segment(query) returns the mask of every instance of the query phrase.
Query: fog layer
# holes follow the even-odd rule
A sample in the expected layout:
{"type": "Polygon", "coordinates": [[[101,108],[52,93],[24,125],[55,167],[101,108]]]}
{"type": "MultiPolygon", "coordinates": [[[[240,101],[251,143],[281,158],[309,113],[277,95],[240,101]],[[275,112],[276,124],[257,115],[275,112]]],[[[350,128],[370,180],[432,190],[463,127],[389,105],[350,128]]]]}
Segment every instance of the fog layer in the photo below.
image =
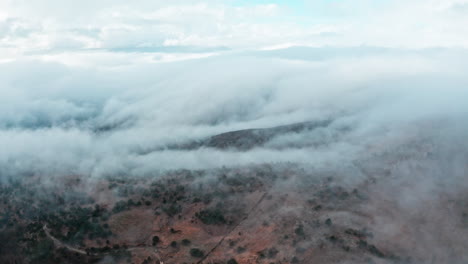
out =
{"type": "MultiPolygon", "coordinates": [[[[295,162],[318,166],[332,163],[351,162],[362,157],[371,146],[384,145],[409,137],[420,138],[454,134],[463,135],[467,128],[466,114],[468,106],[465,102],[468,97],[468,78],[464,72],[468,56],[464,50],[391,50],[360,47],[351,49],[331,48],[291,48],[283,50],[235,53],[201,59],[170,63],[104,67],[76,67],[38,61],[17,61],[0,64],[0,173],[3,178],[34,174],[55,176],[76,174],[97,177],[107,174],[141,175],[159,170],[183,168],[211,168],[273,162],[295,162]],[[281,135],[263,146],[246,151],[203,148],[189,150],[167,149],[167,146],[194,141],[225,132],[243,129],[272,127],[300,122],[331,120],[330,126],[306,132],[281,135]]],[[[447,136],[445,144],[465,144],[460,141],[452,142],[453,137],[447,136]]]]}

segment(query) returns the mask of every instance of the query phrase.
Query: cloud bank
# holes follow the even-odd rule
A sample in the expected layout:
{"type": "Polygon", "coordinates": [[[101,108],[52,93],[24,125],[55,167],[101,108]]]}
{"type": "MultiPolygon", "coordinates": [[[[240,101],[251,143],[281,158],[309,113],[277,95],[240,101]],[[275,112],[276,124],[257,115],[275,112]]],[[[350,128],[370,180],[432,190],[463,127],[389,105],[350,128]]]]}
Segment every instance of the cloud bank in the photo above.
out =
{"type": "Polygon", "coordinates": [[[95,176],[116,173],[138,175],[159,169],[190,168],[206,168],[265,162],[297,162],[319,164],[331,160],[354,160],[371,145],[403,137],[417,124],[454,120],[449,124],[464,127],[463,117],[467,109],[464,100],[467,96],[465,23],[466,0],[436,1],[293,1],[286,3],[282,1],[139,1],[138,5],[122,1],[40,1],[1,1],[0,6],[0,155],[0,171],[2,175],[46,174],[50,175],[79,174],[95,176]],[[264,146],[246,152],[209,149],[177,151],[166,147],[198,140],[221,133],[240,129],[274,127],[298,122],[332,120],[330,127],[305,133],[282,135],[264,146]]]}
{"type": "Polygon", "coordinates": [[[209,56],[230,51],[268,49],[295,46],[305,46],[322,47],[327,45],[344,47],[365,45],[392,48],[408,48],[415,49],[441,47],[448,48],[466,48],[468,44],[466,33],[467,15],[467,0],[449,0],[441,2],[436,0],[386,1],[351,0],[337,1],[310,1],[306,0],[288,1],[213,1],[209,0],[197,1],[188,0],[172,1],[140,1],[136,4],[130,4],[126,1],[58,1],[54,0],[12,1],[7,0],[0,3],[0,61],[11,61],[22,57],[61,62],[70,65],[110,65],[135,64],[147,62],[161,62],[209,56]]]}
{"type": "Polygon", "coordinates": [[[462,132],[467,126],[463,117],[468,110],[463,98],[468,98],[467,79],[464,72],[466,53],[462,50],[415,50],[360,48],[298,48],[279,50],[236,53],[201,59],[161,64],[148,63],[115,68],[81,67],[35,60],[21,60],[1,64],[0,135],[0,166],[2,175],[12,176],[36,174],[59,175],[76,174],[94,176],[114,174],[144,175],[159,170],[185,168],[194,169],[276,162],[295,162],[318,165],[333,162],[350,162],[361,157],[366,148],[412,137],[423,137],[437,132],[440,123],[462,132]],[[271,127],[299,122],[333,120],[329,127],[301,134],[288,134],[277,138],[265,146],[248,151],[203,149],[193,150],[164,150],[170,144],[180,144],[239,129],[271,127]]]}

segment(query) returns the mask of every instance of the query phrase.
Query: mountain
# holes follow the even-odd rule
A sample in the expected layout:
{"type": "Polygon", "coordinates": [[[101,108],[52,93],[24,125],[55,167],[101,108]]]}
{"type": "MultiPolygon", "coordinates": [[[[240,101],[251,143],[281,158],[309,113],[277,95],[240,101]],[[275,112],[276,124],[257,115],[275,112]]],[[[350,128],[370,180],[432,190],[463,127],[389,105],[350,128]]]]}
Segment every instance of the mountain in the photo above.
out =
{"type": "MultiPolygon", "coordinates": [[[[229,263],[462,263],[467,260],[465,244],[468,233],[468,190],[462,183],[457,189],[445,187],[450,181],[430,176],[429,164],[441,165],[443,151],[436,142],[416,136],[369,147],[366,154],[348,163],[336,162],[325,166],[315,167],[294,163],[276,163],[197,170],[182,169],[162,172],[151,176],[131,177],[116,175],[100,178],[72,175],[44,184],[42,175],[32,175],[3,182],[0,187],[0,235],[3,242],[0,246],[0,257],[4,263],[229,263]]],[[[198,142],[177,147],[185,149],[209,148],[244,151],[263,146],[276,137],[288,134],[303,133],[330,126],[332,121],[300,123],[270,128],[239,130],[212,136],[198,142]]]]}

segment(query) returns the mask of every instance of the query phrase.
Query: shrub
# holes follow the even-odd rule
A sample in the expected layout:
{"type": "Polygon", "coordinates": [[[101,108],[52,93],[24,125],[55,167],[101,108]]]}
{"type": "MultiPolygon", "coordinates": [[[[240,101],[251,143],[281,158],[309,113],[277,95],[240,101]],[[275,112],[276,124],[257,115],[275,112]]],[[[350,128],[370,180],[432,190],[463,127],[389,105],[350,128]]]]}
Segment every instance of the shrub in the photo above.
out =
{"type": "Polygon", "coordinates": [[[204,252],[201,250],[197,248],[193,248],[191,249],[190,250],[190,255],[193,257],[202,258],[204,256],[204,252]]]}
{"type": "Polygon", "coordinates": [[[217,225],[224,224],[227,222],[222,212],[218,209],[206,209],[208,210],[203,210],[197,213],[196,212],[196,217],[200,219],[204,224],[211,225],[217,225]]]}
{"type": "Polygon", "coordinates": [[[114,213],[118,213],[129,209],[127,204],[128,203],[124,201],[120,201],[116,203],[112,211],[114,213]]]}
{"type": "Polygon", "coordinates": [[[236,252],[240,254],[245,252],[246,250],[246,248],[242,247],[238,246],[240,247],[237,247],[236,252]]]}
{"type": "Polygon", "coordinates": [[[303,225],[299,225],[295,230],[295,234],[302,237],[306,235],[305,234],[304,230],[303,225]]]}
{"type": "Polygon", "coordinates": [[[229,264],[238,264],[238,262],[233,258],[232,258],[226,263],[229,264]]]}
{"type": "Polygon", "coordinates": [[[160,242],[160,238],[157,236],[153,236],[152,241],[152,245],[155,246],[160,242]]]}
{"type": "Polygon", "coordinates": [[[182,210],[181,206],[177,204],[171,204],[171,205],[163,207],[163,211],[169,216],[171,217],[177,215],[175,214],[179,214],[182,210]]]}
{"type": "Polygon", "coordinates": [[[270,248],[268,251],[268,253],[267,253],[269,258],[274,258],[277,254],[279,252],[276,248],[272,247],[274,248],[270,248]]]}

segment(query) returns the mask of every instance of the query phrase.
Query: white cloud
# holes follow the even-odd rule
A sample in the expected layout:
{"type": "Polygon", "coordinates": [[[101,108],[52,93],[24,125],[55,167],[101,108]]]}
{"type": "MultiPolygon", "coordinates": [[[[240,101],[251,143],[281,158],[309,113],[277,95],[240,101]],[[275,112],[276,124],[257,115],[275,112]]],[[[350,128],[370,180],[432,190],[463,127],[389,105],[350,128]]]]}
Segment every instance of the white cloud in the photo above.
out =
{"type": "Polygon", "coordinates": [[[61,175],[72,173],[99,175],[105,173],[120,172],[137,173],[162,168],[190,167],[197,168],[265,162],[288,161],[316,163],[353,159],[366,145],[394,138],[406,137],[412,123],[457,116],[468,111],[465,101],[468,81],[464,72],[467,54],[457,51],[436,50],[415,52],[401,50],[292,48],[287,50],[278,50],[249,53],[234,53],[202,59],[160,64],[136,59],[132,64],[125,63],[129,54],[124,53],[121,65],[112,54],[106,67],[102,58],[97,67],[68,65],[35,61],[20,61],[0,64],[0,145],[5,146],[0,153],[0,166],[5,174],[32,171],[61,175]],[[257,149],[243,153],[208,150],[190,151],[151,151],[168,144],[193,140],[231,130],[256,127],[266,127],[310,120],[322,120],[329,118],[335,120],[334,127],[309,134],[283,137],[270,145],[276,147],[327,142],[321,150],[307,148],[282,152],[269,149],[257,149]],[[341,126],[348,126],[352,131],[342,137],[341,126]],[[96,133],[104,129],[112,129],[108,132],[96,133]],[[325,54],[317,59],[313,54],[325,54]]]}
{"type": "Polygon", "coordinates": [[[171,46],[227,47],[236,49],[255,48],[283,41],[286,37],[296,41],[304,35],[316,35],[333,30],[326,26],[316,25],[310,28],[300,27],[292,21],[287,23],[281,18],[283,12],[280,6],[272,4],[245,6],[232,6],[213,1],[196,2],[190,1],[173,1],[169,4],[161,1],[145,1],[130,5],[124,1],[101,1],[97,3],[90,1],[81,2],[59,1],[5,1],[0,9],[6,10],[9,17],[2,22],[9,32],[7,38],[0,38],[0,48],[15,47],[17,54],[24,54],[65,50],[69,53],[91,48],[125,48],[171,46]],[[22,21],[23,27],[9,25],[12,21],[22,21]],[[27,29],[30,35],[23,35],[27,29]]]}
{"type": "MultiPolygon", "coordinates": [[[[4,142],[16,152],[2,151],[4,165],[15,159],[36,164],[39,159],[46,169],[62,158],[51,153],[68,152],[73,157],[63,162],[63,169],[91,173],[102,164],[125,163],[126,159],[141,162],[149,157],[133,157],[135,150],[153,148],[172,142],[195,139],[229,130],[253,127],[264,127],[339,116],[343,123],[352,123],[359,132],[353,140],[371,131],[389,129],[387,123],[402,123],[450,115],[468,110],[460,98],[466,98],[465,60],[468,56],[463,49],[421,49],[425,47],[464,47],[467,43],[463,5],[467,1],[396,1],[378,5],[371,1],[341,1],[330,4],[313,1],[297,14],[280,4],[234,6],[231,2],[209,1],[140,1],[137,5],[126,1],[80,1],[37,0],[33,1],[1,1],[0,6],[0,127],[4,142]],[[50,146],[49,154],[40,157],[37,153],[48,141],[57,142],[50,146]],[[94,130],[118,127],[104,136],[94,130]],[[364,44],[390,48],[351,48],[364,44]],[[329,14],[329,20],[318,19],[320,11],[329,14]],[[72,164],[76,159],[83,159],[83,164],[72,164]],[[323,48],[294,48],[298,45],[323,48]],[[352,6],[357,13],[347,11],[352,6]],[[30,148],[20,142],[29,142],[30,148]]],[[[275,155],[261,149],[259,160],[268,160],[275,155]]],[[[224,160],[235,163],[236,154],[229,153],[224,160]]],[[[238,156],[239,162],[247,162],[250,154],[238,156]]],[[[219,153],[204,154],[208,161],[219,153]]],[[[352,145],[363,146],[358,141],[337,146],[352,145]]],[[[193,153],[183,153],[184,158],[191,159],[193,153]]],[[[163,160],[165,153],[152,153],[163,160]]],[[[287,136],[283,142],[298,140],[287,136]]],[[[335,135],[335,130],[323,135],[335,135]]]]}
{"type": "MultiPolygon", "coordinates": [[[[4,55],[3,61],[26,57],[53,59],[63,62],[69,59],[69,64],[77,64],[85,49],[85,58],[94,55],[98,57],[111,55],[107,51],[89,52],[89,49],[111,49],[118,48],[120,52],[128,52],[135,53],[135,49],[169,47],[198,47],[193,53],[210,53],[209,49],[227,48],[231,50],[262,49],[297,45],[308,46],[358,46],[362,45],[399,48],[460,47],[468,47],[467,30],[465,26],[468,22],[463,10],[466,1],[424,1],[420,0],[384,2],[378,3],[371,1],[310,2],[303,7],[300,13],[295,13],[285,4],[270,4],[239,6],[233,6],[231,2],[209,1],[141,1],[137,4],[130,5],[125,1],[83,1],[79,3],[71,1],[39,0],[35,1],[5,1],[0,4],[5,16],[0,23],[0,50],[4,55]],[[45,57],[36,57],[45,53],[45,57]]],[[[164,61],[204,56],[167,55],[176,51],[168,49],[161,51],[163,59],[148,59],[152,54],[134,55],[145,61],[164,61]]],[[[122,56],[115,53],[116,60],[121,60],[122,56]]],[[[128,56],[130,64],[134,62],[132,56],[128,56]]],[[[87,63],[97,63],[98,59],[91,60],[87,63]]]]}
{"type": "Polygon", "coordinates": [[[467,46],[466,31],[466,16],[453,14],[462,11],[466,1],[394,1],[387,3],[377,4],[369,1],[311,2],[310,6],[306,5],[302,13],[295,15],[284,5],[272,4],[241,6],[231,6],[229,2],[209,1],[173,1],[169,3],[161,1],[141,1],[137,4],[130,5],[125,1],[83,1],[79,3],[71,1],[5,1],[0,8],[6,11],[8,18],[2,19],[2,32],[8,31],[8,38],[3,37],[0,46],[14,46],[23,53],[28,51],[64,49],[77,50],[84,48],[134,47],[172,45],[195,46],[224,46],[232,48],[254,49],[291,43],[303,45],[368,45],[392,47],[402,47],[467,46]],[[328,14],[330,18],[319,23],[320,11],[328,14]],[[354,15],[347,10],[356,10],[354,15]]]}

